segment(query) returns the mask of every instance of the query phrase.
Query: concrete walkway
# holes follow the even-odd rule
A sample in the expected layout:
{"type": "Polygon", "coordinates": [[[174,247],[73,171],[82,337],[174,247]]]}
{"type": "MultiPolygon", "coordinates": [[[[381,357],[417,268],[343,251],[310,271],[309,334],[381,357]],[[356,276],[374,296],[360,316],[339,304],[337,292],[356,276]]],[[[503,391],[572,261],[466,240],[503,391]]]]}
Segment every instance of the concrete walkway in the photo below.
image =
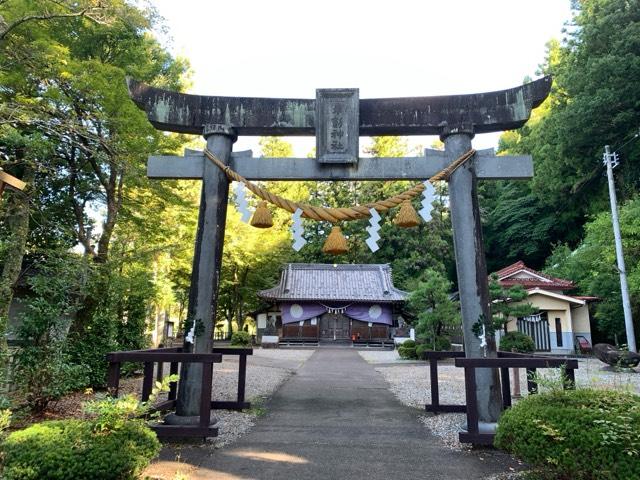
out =
{"type": "Polygon", "coordinates": [[[401,405],[387,388],[384,379],[352,349],[317,349],[304,366],[281,387],[267,404],[267,414],[259,419],[254,428],[237,442],[202,458],[182,458],[188,462],[200,465],[195,471],[189,472],[189,479],[237,480],[242,479],[278,480],[345,479],[387,480],[392,479],[484,479],[495,473],[507,471],[511,462],[509,457],[494,453],[483,455],[451,451],[442,445],[417,419],[421,411],[401,405]]]}

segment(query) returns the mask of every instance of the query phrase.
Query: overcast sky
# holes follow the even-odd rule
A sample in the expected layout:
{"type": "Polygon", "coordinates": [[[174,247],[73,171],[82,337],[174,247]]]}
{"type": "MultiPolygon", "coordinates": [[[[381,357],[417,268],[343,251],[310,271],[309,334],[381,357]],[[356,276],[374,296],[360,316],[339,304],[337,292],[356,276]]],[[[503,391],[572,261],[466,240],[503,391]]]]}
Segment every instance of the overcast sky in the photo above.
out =
{"type": "MultiPolygon", "coordinates": [[[[520,84],[526,75],[536,77],[537,66],[544,61],[545,45],[551,38],[561,38],[563,25],[570,17],[569,0],[372,0],[364,2],[346,0],[298,1],[275,0],[261,1],[151,0],[165,20],[169,36],[162,39],[174,53],[188,58],[194,72],[192,93],[215,95],[314,98],[316,88],[360,88],[360,98],[419,96],[482,92],[507,88],[520,84]]],[[[295,154],[303,157],[316,144],[313,138],[294,140],[295,154]]],[[[497,135],[478,135],[473,143],[476,148],[496,147],[497,135]]],[[[256,138],[245,137],[236,142],[235,150],[252,148],[257,155],[256,138]]],[[[432,138],[412,138],[412,143],[431,144],[432,138]]]]}

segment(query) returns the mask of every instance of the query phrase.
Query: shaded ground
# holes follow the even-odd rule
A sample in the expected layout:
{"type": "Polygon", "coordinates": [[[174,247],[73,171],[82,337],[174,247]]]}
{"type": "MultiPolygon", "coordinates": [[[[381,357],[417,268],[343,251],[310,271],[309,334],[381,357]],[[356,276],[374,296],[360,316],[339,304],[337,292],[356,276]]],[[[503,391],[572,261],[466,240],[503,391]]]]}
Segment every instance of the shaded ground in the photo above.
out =
{"type": "Polygon", "coordinates": [[[412,479],[416,478],[445,479],[485,479],[493,474],[507,471],[516,466],[508,456],[495,452],[480,455],[453,451],[447,448],[419,422],[420,411],[402,405],[388,389],[388,385],[380,374],[351,349],[319,349],[276,393],[266,405],[266,415],[258,418],[253,429],[233,444],[218,450],[205,447],[165,448],[160,461],[147,474],[170,479],[179,470],[190,479],[218,479],[222,480],[259,479],[263,480],[288,478],[295,479],[412,479]]]}

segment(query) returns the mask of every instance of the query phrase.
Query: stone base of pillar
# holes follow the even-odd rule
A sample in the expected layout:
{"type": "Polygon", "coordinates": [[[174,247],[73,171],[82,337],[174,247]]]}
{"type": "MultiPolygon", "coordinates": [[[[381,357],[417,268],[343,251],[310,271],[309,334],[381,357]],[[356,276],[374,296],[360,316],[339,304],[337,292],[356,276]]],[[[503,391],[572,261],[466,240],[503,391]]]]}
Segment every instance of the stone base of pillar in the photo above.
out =
{"type": "MultiPolygon", "coordinates": [[[[497,430],[497,422],[485,422],[479,421],[478,424],[479,434],[495,434],[497,430]]],[[[468,432],[468,427],[466,422],[462,425],[461,429],[464,433],[468,432]]]]}
{"type": "MultiPolygon", "coordinates": [[[[199,425],[200,420],[200,416],[186,416],[178,415],[174,413],[171,413],[164,418],[165,424],[172,425],[188,425],[190,426],[199,425]]],[[[219,422],[213,411],[211,413],[209,426],[214,426],[219,422]]]]}
{"type": "MultiPolygon", "coordinates": [[[[164,424],[167,425],[195,426],[199,426],[200,416],[186,416],[178,415],[174,413],[171,413],[164,418],[164,424]]],[[[175,436],[166,436],[168,437],[160,436],[163,443],[194,444],[194,445],[206,443],[207,439],[206,437],[195,437],[191,436],[187,437],[175,436]]],[[[211,414],[209,427],[214,426],[218,423],[218,419],[212,410],[211,414]]]]}

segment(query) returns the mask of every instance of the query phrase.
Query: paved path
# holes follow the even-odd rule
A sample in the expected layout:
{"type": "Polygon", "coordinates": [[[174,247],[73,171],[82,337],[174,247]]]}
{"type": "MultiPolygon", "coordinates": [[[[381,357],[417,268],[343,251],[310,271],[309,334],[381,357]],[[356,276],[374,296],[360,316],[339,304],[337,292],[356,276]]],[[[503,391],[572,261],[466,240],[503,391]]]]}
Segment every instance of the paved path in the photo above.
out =
{"type": "Polygon", "coordinates": [[[268,413],[259,419],[253,429],[235,443],[197,461],[201,466],[189,475],[190,480],[212,479],[219,480],[257,479],[261,480],[344,479],[388,480],[393,479],[485,479],[493,473],[505,471],[507,457],[497,454],[482,455],[452,451],[444,447],[418,420],[419,411],[401,405],[388,389],[384,379],[352,349],[322,349],[318,350],[276,393],[266,406],[268,413]]]}

